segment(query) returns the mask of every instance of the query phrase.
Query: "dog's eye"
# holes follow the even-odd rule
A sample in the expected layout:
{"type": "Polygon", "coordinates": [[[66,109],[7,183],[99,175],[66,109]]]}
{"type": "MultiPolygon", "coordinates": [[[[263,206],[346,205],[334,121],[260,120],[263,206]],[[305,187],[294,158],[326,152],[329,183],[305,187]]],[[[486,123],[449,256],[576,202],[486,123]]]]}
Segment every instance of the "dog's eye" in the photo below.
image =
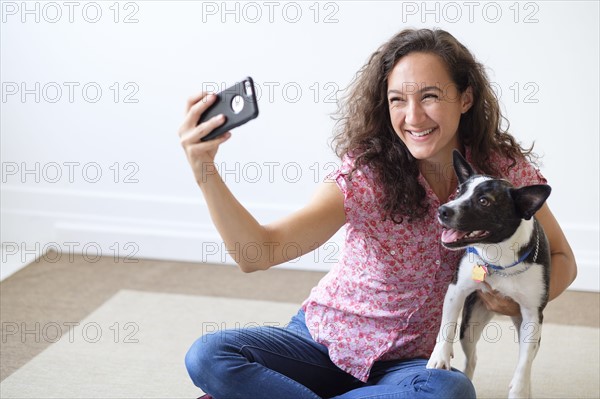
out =
{"type": "Polygon", "coordinates": [[[490,201],[485,197],[480,197],[478,200],[479,204],[483,206],[488,206],[490,205],[490,201]]]}

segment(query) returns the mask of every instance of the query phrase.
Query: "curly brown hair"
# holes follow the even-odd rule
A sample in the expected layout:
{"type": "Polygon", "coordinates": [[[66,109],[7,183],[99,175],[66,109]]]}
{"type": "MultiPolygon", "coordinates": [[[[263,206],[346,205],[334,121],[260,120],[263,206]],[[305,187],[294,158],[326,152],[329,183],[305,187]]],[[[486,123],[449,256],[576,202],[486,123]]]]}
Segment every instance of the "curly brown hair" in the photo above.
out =
{"type": "Polygon", "coordinates": [[[383,206],[385,216],[400,224],[404,218],[422,218],[426,213],[425,189],[418,181],[419,171],[417,162],[395,132],[391,123],[387,100],[388,76],[400,58],[412,52],[431,53],[441,57],[460,93],[471,87],[473,94],[473,106],[461,116],[458,131],[459,143],[471,147],[471,160],[475,168],[488,175],[497,176],[502,174],[488,160],[493,151],[511,159],[511,168],[515,165],[518,158],[532,156],[532,147],[524,150],[508,132],[508,121],[502,115],[497,97],[491,86],[483,65],[476,61],[470,51],[448,32],[440,29],[407,29],[398,33],[371,55],[368,61],[358,72],[338,104],[336,129],[332,144],[336,153],[340,158],[347,154],[354,158],[354,168],[350,173],[350,178],[356,170],[367,166],[373,172],[376,183],[382,185],[385,195],[383,206]],[[505,130],[501,125],[504,120],[507,125],[505,130]]]}

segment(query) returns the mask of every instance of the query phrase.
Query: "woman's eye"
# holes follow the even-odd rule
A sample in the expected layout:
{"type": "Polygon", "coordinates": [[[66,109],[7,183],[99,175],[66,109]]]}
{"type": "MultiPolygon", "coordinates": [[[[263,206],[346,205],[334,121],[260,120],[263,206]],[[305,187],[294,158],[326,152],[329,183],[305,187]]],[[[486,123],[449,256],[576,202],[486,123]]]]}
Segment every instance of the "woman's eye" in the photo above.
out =
{"type": "Polygon", "coordinates": [[[402,101],[399,97],[394,97],[389,99],[390,104],[394,104],[399,102],[402,101]]]}
{"type": "Polygon", "coordinates": [[[490,205],[490,201],[488,199],[484,197],[480,197],[478,200],[479,204],[483,206],[488,206],[490,205]]]}
{"type": "Polygon", "coordinates": [[[423,100],[428,99],[437,100],[439,98],[438,95],[430,93],[428,93],[423,96],[423,100]]]}

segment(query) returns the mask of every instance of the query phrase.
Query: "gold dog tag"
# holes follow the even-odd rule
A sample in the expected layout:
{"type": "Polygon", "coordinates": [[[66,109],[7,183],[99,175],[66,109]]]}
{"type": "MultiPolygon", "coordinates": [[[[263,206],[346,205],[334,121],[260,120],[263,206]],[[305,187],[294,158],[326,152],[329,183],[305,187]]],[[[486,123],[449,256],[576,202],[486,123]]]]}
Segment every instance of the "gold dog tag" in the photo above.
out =
{"type": "Polygon", "coordinates": [[[487,273],[487,268],[483,265],[477,264],[473,266],[472,275],[472,279],[478,282],[483,282],[487,273]]]}

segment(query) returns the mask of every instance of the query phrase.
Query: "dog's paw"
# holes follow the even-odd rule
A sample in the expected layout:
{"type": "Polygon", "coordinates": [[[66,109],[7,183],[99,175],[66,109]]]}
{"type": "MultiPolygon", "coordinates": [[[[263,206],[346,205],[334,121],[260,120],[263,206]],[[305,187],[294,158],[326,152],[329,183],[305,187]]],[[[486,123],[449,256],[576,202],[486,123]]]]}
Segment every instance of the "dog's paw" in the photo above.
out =
{"type": "Polygon", "coordinates": [[[511,399],[526,399],[530,398],[530,395],[526,392],[528,391],[516,391],[511,389],[509,392],[508,398],[511,399]]]}
{"type": "Polygon", "coordinates": [[[431,369],[444,369],[451,370],[451,358],[453,357],[452,348],[440,348],[439,345],[436,345],[426,366],[426,368],[431,369]]]}
{"type": "Polygon", "coordinates": [[[523,381],[519,381],[517,382],[512,382],[510,385],[508,399],[525,399],[531,397],[530,384],[523,381]]]}

